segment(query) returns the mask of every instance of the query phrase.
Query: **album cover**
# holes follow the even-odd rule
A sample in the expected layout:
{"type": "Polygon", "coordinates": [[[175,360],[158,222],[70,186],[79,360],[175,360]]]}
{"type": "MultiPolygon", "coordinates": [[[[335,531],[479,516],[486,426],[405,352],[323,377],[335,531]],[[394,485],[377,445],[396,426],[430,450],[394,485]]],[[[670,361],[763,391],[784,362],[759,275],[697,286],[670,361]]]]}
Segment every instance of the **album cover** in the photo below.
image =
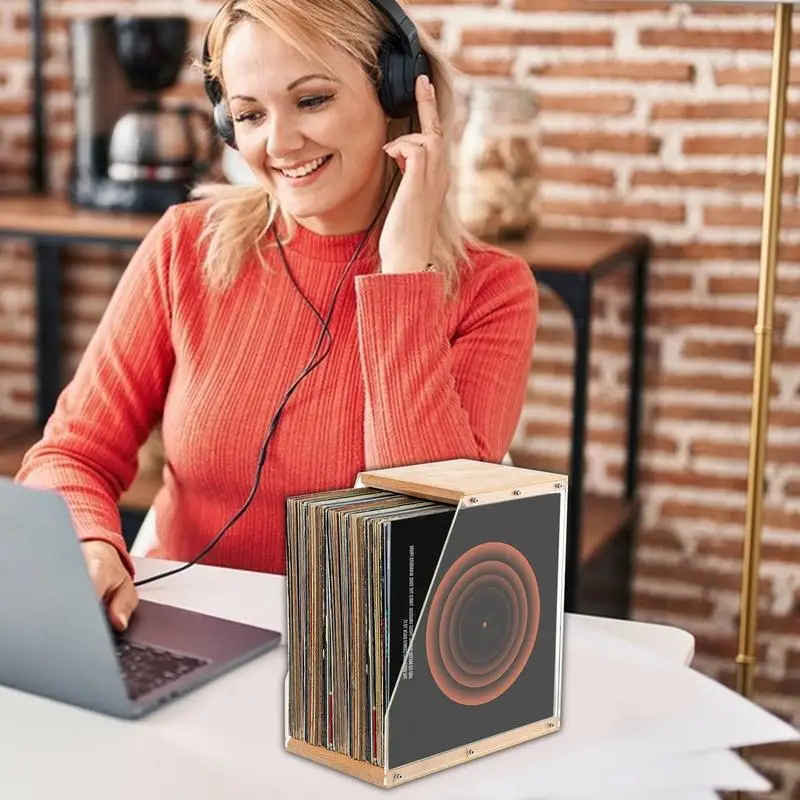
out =
{"type": "Polygon", "coordinates": [[[556,640],[558,624],[559,538],[562,494],[553,493],[498,503],[460,507],[448,536],[440,547],[436,527],[422,535],[423,519],[410,520],[405,534],[397,523],[392,525],[391,548],[390,686],[392,690],[387,711],[387,765],[390,769],[550,718],[556,711],[556,640]],[[396,643],[410,643],[401,661],[396,643]]]}

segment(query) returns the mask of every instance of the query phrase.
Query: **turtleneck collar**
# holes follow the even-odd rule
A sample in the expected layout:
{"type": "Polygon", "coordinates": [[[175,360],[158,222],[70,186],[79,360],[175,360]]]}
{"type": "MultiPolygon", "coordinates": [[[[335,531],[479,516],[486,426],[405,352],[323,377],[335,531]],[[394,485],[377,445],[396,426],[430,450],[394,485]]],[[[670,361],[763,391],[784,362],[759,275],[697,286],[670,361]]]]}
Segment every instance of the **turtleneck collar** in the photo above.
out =
{"type": "MultiPolygon", "coordinates": [[[[283,246],[287,254],[291,253],[321,261],[332,263],[344,263],[349,262],[368,230],[344,234],[319,234],[305,227],[296,220],[290,242],[283,241],[283,246]]],[[[380,222],[369,232],[369,239],[361,249],[357,261],[377,257],[380,232],[380,222]]],[[[282,239],[285,240],[287,230],[282,220],[276,219],[276,228],[282,239]]]]}

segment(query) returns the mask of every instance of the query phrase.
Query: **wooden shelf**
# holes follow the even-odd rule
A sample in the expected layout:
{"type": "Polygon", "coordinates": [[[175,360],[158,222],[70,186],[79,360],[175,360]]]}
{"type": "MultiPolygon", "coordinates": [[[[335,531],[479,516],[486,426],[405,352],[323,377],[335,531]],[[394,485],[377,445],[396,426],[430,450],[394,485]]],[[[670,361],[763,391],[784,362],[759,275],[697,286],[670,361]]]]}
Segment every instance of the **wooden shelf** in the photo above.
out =
{"type": "MultiPolygon", "coordinates": [[[[0,424],[0,474],[12,478],[19,470],[23,458],[28,449],[40,439],[40,433],[36,428],[3,420],[0,424]]],[[[162,484],[160,477],[144,473],[139,473],[128,491],[123,494],[119,504],[120,508],[130,510],[145,512],[149,509],[162,484]]]]}
{"type": "Polygon", "coordinates": [[[151,214],[143,215],[77,208],[64,199],[55,197],[21,196],[0,196],[0,233],[7,235],[16,233],[29,237],[63,237],[77,240],[84,239],[98,239],[125,242],[139,241],[144,238],[159,218],[151,214]]]}
{"type": "Polygon", "coordinates": [[[619,532],[630,520],[634,512],[634,505],[621,498],[597,495],[587,492],[584,496],[582,520],[580,559],[581,563],[586,563],[592,560],[619,532]]]}
{"type": "Polygon", "coordinates": [[[581,274],[600,269],[624,253],[635,251],[647,246],[647,238],[642,235],[611,231],[550,228],[540,228],[524,239],[499,241],[498,246],[522,258],[536,271],[546,271],[581,274]]]}
{"type": "MultiPolygon", "coordinates": [[[[112,211],[82,209],[59,197],[21,195],[0,197],[0,235],[19,234],[30,238],[55,237],[77,240],[96,239],[129,243],[143,239],[158,219],[157,215],[124,213],[112,211]]],[[[600,268],[621,253],[629,252],[645,245],[647,239],[641,235],[599,230],[579,230],[543,227],[536,230],[527,238],[518,240],[502,240],[496,243],[501,247],[520,256],[536,270],[573,273],[586,273],[600,268]]]]}

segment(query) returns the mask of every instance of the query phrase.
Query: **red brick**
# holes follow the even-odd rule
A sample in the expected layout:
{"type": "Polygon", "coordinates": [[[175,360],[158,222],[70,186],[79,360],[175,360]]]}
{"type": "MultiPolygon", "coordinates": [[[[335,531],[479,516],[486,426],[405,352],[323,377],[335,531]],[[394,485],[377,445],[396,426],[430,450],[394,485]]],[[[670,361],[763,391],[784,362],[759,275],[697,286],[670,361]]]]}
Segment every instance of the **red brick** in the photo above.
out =
{"type": "MultiPolygon", "coordinates": [[[[681,145],[683,153],[687,155],[749,155],[764,156],[766,152],[766,136],[749,136],[699,135],[684,137],[681,145]]],[[[800,137],[787,136],[784,144],[786,155],[800,155],[800,137]]]]}
{"type": "Polygon", "coordinates": [[[6,117],[19,116],[28,116],[31,112],[30,102],[25,99],[4,99],[0,101],[0,116],[6,117]]]}
{"type": "MultiPolygon", "coordinates": [[[[689,101],[681,102],[667,101],[653,104],[651,116],[652,120],[674,120],[684,122],[695,120],[711,120],[718,121],[743,119],[752,120],[767,120],[768,102],[746,101],[689,101]]],[[[787,112],[790,118],[797,118],[800,108],[797,104],[789,103],[787,112]]]]}
{"type": "Polygon", "coordinates": [[[509,58],[479,58],[471,56],[460,55],[453,59],[453,63],[456,68],[465,75],[476,76],[498,76],[507,77],[512,75],[514,60],[509,58]]]}
{"type": "MultiPolygon", "coordinates": [[[[713,636],[699,632],[693,634],[695,639],[695,652],[699,655],[734,661],[738,652],[738,636],[733,634],[729,637],[721,636],[713,636]]],[[[763,661],[767,655],[767,646],[763,643],[756,643],[756,655],[759,661],[763,661]]]]}
{"type": "MultiPolygon", "coordinates": [[[[729,205],[727,206],[711,206],[703,209],[703,223],[710,226],[761,228],[763,217],[762,208],[729,205]]],[[[800,227],[800,208],[783,207],[781,211],[780,224],[781,228],[795,228],[800,227]]],[[[794,192],[794,189],[789,188],[788,192],[794,192]]],[[[784,180],[784,186],[788,185],[784,180]]]]}
{"type": "Polygon", "coordinates": [[[654,11],[669,11],[672,4],[664,0],[644,0],[640,2],[608,0],[513,0],[513,7],[519,10],[531,12],[542,11],[565,11],[586,13],[625,14],[633,12],[642,13],[654,11]]]}
{"type": "MultiPolygon", "coordinates": [[[[690,443],[690,456],[697,458],[713,458],[735,460],[747,459],[749,447],[747,442],[735,443],[701,439],[690,443]]],[[[793,464],[797,462],[798,446],[790,444],[780,444],[771,440],[767,444],[768,459],[772,462],[783,464],[793,464]]]]}
{"type": "Polygon", "coordinates": [[[623,219],[671,222],[679,223],[685,221],[686,210],[684,204],[674,204],[651,202],[631,202],[613,201],[600,204],[593,201],[544,200],[542,204],[542,213],[551,215],[568,216],[590,219],[623,219]]]}
{"type": "MultiPolygon", "coordinates": [[[[744,295],[754,299],[757,295],[758,287],[758,277],[728,277],[714,276],[709,279],[708,285],[710,294],[723,296],[734,295],[744,295]]],[[[800,279],[794,278],[788,278],[779,274],[776,279],[776,295],[786,297],[800,297],[800,279]]],[[[800,350],[792,351],[800,354],[800,350]]]]}
{"type": "MultiPolygon", "coordinates": [[[[731,491],[746,491],[746,478],[721,474],[703,473],[690,469],[672,469],[644,467],[639,470],[640,481],[649,486],[674,487],[694,487],[707,489],[731,491]]],[[[615,479],[622,479],[624,474],[624,465],[613,464],[608,469],[609,475],[615,479]]]]}
{"type": "MultiPolygon", "coordinates": [[[[706,359],[721,361],[732,361],[740,363],[752,364],[754,357],[754,343],[722,342],[715,342],[692,340],[686,340],[683,345],[681,352],[682,356],[688,358],[706,359]]],[[[775,343],[773,347],[773,363],[785,362],[793,365],[800,362],[800,346],[775,343]]]]}
{"type": "MultiPolygon", "coordinates": [[[[61,31],[65,32],[68,30],[69,18],[66,16],[60,16],[56,14],[45,13],[44,18],[44,27],[46,33],[61,31]]],[[[14,30],[28,33],[30,30],[30,15],[26,12],[18,12],[13,14],[12,21],[14,30]]]]}
{"type": "MultiPolygon", "coordinates": [[[[743,539],[733,539],[703,539],[697,543],[697,556],[710,556],[729,559],[740,562],[743,555],[743,539]]],[[[781,544],[762,540],[761,551],[761,563],[790,564],[800,564],[800,545],[793,545],[781,544]]]]}
{"type": "MultiPolygon", "coordinates": [[[[752,395],[752,382],[750,378],[725,376],[705,373],[699,374],[680,374],[656,373],[648,380],[648,388],[655,392],[662,390],[683,390],[689,392],[695,391],[712,393],[721,396],[730,395],[743,398],[752,395]]],[[[777,382],[773,380],[771,393],[773,397],[777,395],[779,390],[777,382]]],[[[702,410],[696,419],[705,419],[702,410]]]]}
{"type": "MultiPolygon", "coordinates": [[[[550,360],[539,354],[536,359],[536,365],[535,369],[538,374],[545,374],[549,376],[559,376],[572,378],[573,370],[572,364],[561,360],[550,360]]],[[[600,375],[598,367],[590,365],[590,376],[594,379],[598,379],[600,375]]]]}
{"type": "MultiPolygon", "coordinates": [[[[765,87],[770,85],[771,67],[734,68],[729,67],[714,69],[714,81],[719,86],[732,86],[765,87]]],[[[790,67],[790,83],[794,85],[800,78],[800,67],[795,65],[790,67]]]]}
{"type": "Polygon", "coordinates": [[[707,505],[680,500],[666,500],[661,507],[661,516],[665,519],[680,519],[707,520],[723,524],[740,524],[744,522],[744,501],[740,506],[707,505]]]}
{"type": "Polygon", "coordinates": [[[786,667],[787,670],[800,673],[800,649],[792,649],[787,652],[786,667]]]}
{"type": "Polygon", "coordinates": [[[695,72],[694,65],[687,63],[655,62],[624,62],[605,60],[602,61],[560,62],[541,67],[533,66],[529,73],[544,77],[586,79],[612,79],[687,83],[693,81],[695,72]]]}
{"type": "Polygon", "coordinates": [[[653,255],[654,261],[681,261],[692,262],[716,260],[721,261],[758,261],[760,250],[758,244],[746,245],[738,243],[708,242],[697,241],[685,243],[671,243],[655,242],[653,255]]]}
{"type": "Polygon", "coordinates": [[[561,183],[588,185],[609,188],[615,186],[616,178],[613,169],[584,165],[544,163],[541,168],[541,175],[544,180],[561,183]]]}
{"type": "Polygon", "coordinates": [[[704,597],[673,597],[666,595],[655,595],[639,590],[634,590],[633,606],[636,611],[644,611],[662,613],[665,619],[674,614],[690,617],[705,619],[709,617],[714,609],[712,601],[704,597]]]}
{"type": "Polygon", "coordinates": [[[784,490],[787,497],[800,498],[800,479],[795,479],[787,481],[786,485],[784,490]]]}
{"type": "Polygon", "coordinates": [[[557,47],[609,47],[613,44],[614,36],[613,31],[601,30],[538,30],[519,28],[485,28],[467,29],[463,31],[461,44],[465,46],[490,45],[557,47]]]}
{"type": "MultiPolygon", "coordinates": [[[[765,508],[763,514],[763,520],[765,525],[773,528],[785,530],[797,533],[800,529],[800,511],[793,511],[782,508],[765,508]]],[[[784,454],[782,459],[773,457],[773,451],[778,448],[775,444],[767,447],[767,458],[770,460],[780,461],[795,464],[796,462],[797,446],[793,448],[795,457],[789,461],[786,457],[786,449],[783,450],[784,454]]]]}
{"type": "Polygon", "coordinates": [[[699,2],[692,5],[692,12],[693,16],[728,16],[733,15],[741,18],[745,13],[749,17],[765,19],[772,19],[773,15],[771,8],[765,11],[755,4],[748,2],[734,3],[716,2],[716,0],[709,0],[709,2],[699,2]]]}
{"type": "MultiPolygon", "coordinates": [[[[631,180],[631,186],[727,189],[734,192],[751,191],[763,193],[764,185],[764,175],[757,173],[738,173],[721,171],[701,170],[676,171],[664,170],[634,170],[631,180]]],[[[796,194],[798,186],[798,176],[786,175],[783,181],[784,191],[796,194]]]]}
{"type": "Polygon", "coordinates": [[[48,76],[45,81],[45,87],[48,97],[61,93],[68,93],[72,91],[73,85],[73,81],[69,76],[63,75],[55,75],[51,76],[48,76]]]}
{"type": "MultiPolygon", "coordinates": [[[[671,564],[643,563],[639,561],[636,567],[636,576],[641,577],[655,579],[675,584],[682,584],[701,587],[706,590],[721,590],[727,592],[739,592],[741,585],[741,577],[740,572],[722,572],[718,570],[701,568],[689,565],[682,565],[678,567],[671,564]]],[[[772,581],[764,576],[759,582],[759,591],[762,596],[769,597],[772,590],[772,581]]]]}
{"type": "Polygon", "coordinates": [[[688,340],[684,342],[680,352],[683,357],[693,359],[709,359],[723,361],[748,362],[752,361],[753,347],[744,343],[697,341],[688,340]]]}
{"type": "Polygon", "coordinates": [[[497,5],[498,0],[406,0],[407,4],[414,5],[421,4],[434,6],[447,5],[461,5],[484,6],[488,7],[497,5]]]}
{"type": "Polygon", "coordinates": [[[656,136],[634,133],[625,134],[594,132],[552,132],[542,134],[542,142],[543,146],[567,150],[575,152],[608,152],[632,154],[657,154],[661,147],[661,140],[656,136]]]}
{"type": "Polygon", "coordinates": [[[685,552],[685,548],[679,537],[671,531],[663,528],[641,530],[639,534],[639,543],[642,545],[672,552],[685,552]]]}
{"type": "MultiPolygon", "coordinates": [[[[793,676],[785,676],[781,678],[773,678],[766,676],[756,676],[754,688],[757,693],[764,695],[785,695],[791,697],[800,697],[800,674],[793,676]]],[[[800,757],[800,751],[796,754],[800,757]]]]}
{"type": "MultiPolygon", "coordinates": [[[[766,634],[770,633],[786,635],[796,636],[798,631],[798,618],[796,612],[785,616],[780,616],[769,613],[761,612],[759,615],[758,627],[759,631],[766,634]]],[[[794,751],[794,757],[797,757],[798,751],[794,751]]]]}
{"type": "Polygon", "coordinates": [[[539,103],[541,110],[545,112],[564,112],[580,114],[622,116],[629,114],[633,109],[635,101],[632,95],[614,95],[598,93],[583,95],[554,95],[540,94],[539,103]]]}
{"type": "Polygon", "coordinates": [[[660,272],[653,272],[649,277],[648,287],[649,291],[657,293],[668,292],[690,292],[693,287],[693,277],[688,275],[660,272]]]}
{"type": "MultiPolygon", "coordinates": [[[[768,31],[706,30],[674,29],[644,29],[639,31],[639,43],[646,47],[684,48],[702,51],[712,49],[743,52],[748,50],[765,51],[771,50],[773,40],[772,33],[768,31]]],[[[793,39],[794,47],[800,42],[800,37],[795,33],[793,39]]]]}
{"type": "MultiPolygon", "coordinates": [[[[752,330],[756,317],[755,307],[752,311],[742,309],[722,308],[712,305],[680,305],[670,306],[653,304],[647,313],[649,325],[670,328],[688,325],[697,325],[730,328],[746,328],[752,330]]],[[[774,321],[776,331],[783,331],[787,323],[786,313],[776,312],[774,321]]],[[[627,308],[621,315],[626,321],[630,318],[627,308]]]]}
{"type": "Polygon", "coordinates": [[[30,58],[30,43],[26,41],[11,42],[3,41],[0,44],[0,61],[6,62],[16,60],[25,60],[30,58]]]}

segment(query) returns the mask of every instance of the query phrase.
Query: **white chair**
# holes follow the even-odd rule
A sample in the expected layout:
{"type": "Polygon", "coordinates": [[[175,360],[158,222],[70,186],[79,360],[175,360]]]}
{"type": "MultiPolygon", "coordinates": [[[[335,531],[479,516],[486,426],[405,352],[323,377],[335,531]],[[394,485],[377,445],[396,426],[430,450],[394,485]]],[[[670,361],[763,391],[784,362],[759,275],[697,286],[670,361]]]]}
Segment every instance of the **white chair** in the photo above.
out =
{"type": "Polygon", "coordinates": [[[156,516],[155,508],[151,506],[148,511],[130,549],[131,556],[145,556],[147,552],[157,541],[156,516]]]}
{"type": "MultiPolygon", "coordinates": [[[[131,556],[145,556],[147,552],[157,541],[157,536],[156,513],[154,507],[150,507],[130,549],[131,556]]],[[[507,452],[500,463],[508,465],[513,465],[509,451],[507,452]]]]}

